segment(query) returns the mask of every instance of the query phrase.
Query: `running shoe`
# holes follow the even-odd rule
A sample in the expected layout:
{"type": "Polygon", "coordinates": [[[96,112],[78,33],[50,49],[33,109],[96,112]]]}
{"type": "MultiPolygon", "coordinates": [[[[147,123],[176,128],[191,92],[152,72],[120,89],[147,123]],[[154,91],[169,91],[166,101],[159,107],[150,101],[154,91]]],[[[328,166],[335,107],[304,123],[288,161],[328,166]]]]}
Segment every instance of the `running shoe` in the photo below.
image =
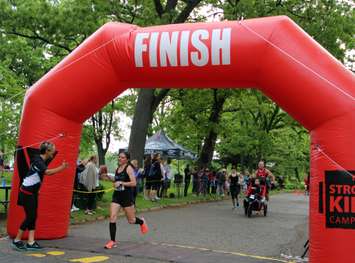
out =
{"type": "Polygon", "coordinates": [[[22,251],[26,250],[26,245],[20,240],[21,241],[16,241],[16,243],[14,239],[11,244],[11,245],[15,250],[22,251]]]}
{"type": "Polygon", "coordinates": [[[27,243],[26,245],[26,249],[30,251],[34,251],[41,250],[44,248],[42,247],[35,241],[32,245],[31,245],[27,243]]]}
{"type": "Polygon", "coordinates": [[[142,218],[143,222],[142,226],[141,224],[140,227],[141,232],[143,235],[149,232],[149,228],[144,218],[142,218]]]}
{"type": "Polygon", "coordinates": [[[117,242],[110,240],[105,246],[104,248],[107,249],[111,249],[117,247],[117,242]]]}

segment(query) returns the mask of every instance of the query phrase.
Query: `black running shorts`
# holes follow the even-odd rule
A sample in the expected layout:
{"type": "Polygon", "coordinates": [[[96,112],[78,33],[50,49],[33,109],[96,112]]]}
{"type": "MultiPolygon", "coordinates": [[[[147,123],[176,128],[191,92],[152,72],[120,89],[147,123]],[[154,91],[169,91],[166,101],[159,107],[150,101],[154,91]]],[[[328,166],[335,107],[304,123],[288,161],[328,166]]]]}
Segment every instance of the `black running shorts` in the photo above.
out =
{"type": "Polygon", "coordinates": [[[112,197],[112,202],[115,203],[119,204],[122,208],[129,207],[133,205],[134,205],[132,192],[128,190],[121,191],[117,191],[115,190],[112,197]]]}

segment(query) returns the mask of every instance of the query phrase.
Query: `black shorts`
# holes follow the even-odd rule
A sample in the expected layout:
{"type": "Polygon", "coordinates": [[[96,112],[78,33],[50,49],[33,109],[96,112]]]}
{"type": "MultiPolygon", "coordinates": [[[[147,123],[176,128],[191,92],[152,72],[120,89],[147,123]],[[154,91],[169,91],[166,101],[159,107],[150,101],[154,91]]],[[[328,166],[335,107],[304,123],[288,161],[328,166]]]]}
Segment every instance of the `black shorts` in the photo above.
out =
{"type": "Polygon", "coordinates": [[[151,184],[151,189],[154,190],[158,190],[162,185],[162,181],[158,180],[160,179],[156,179],[152,181],[151,184]]]}
{"type": "Polygon", "coordinates": [[[237,198],[237,197],[240,193],[241,188],[239,184],[238,186],[230,186],[230,191],[232,199],[233,198],[237,198]]]}
{"type": "Polygon", "coordinates": [[[145,184],[145,188],[146,190],[150,190],[152,187],[151,183],[151,179],[150,178],[146,178],[145,184]]]}
{"type": "Polygon", "coordinates": [[[132,192],[130,190],[118,191],[115,190],[112,197],[112,202],[115,203],[119,204],[123,208],[132,206],[134,205],[133,196],[132,192]]]}

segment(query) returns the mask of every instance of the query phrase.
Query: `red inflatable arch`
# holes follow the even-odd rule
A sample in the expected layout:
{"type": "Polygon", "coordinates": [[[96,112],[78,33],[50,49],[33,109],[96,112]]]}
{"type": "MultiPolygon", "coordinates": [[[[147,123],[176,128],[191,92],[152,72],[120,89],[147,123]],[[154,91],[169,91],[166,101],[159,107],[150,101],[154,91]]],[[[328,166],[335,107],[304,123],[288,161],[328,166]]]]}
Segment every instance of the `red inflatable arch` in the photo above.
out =
{"type": "MultiPolygon", "coordinates": [[[[82,123],[111,100],[128,88],[257,88],[272,99],[306,128],[311,134],[310,256],[311,262],[355,262],[354,246],[355,242],[355,153],[354,149],[355,127],[355,82],[354,75],[287,17],[281,16],[234,22],[181,24],[142,28],[132,25],[108,22],[33,86],[26,95],[20,129],[19,146],[38,145],[43,139],[54,138],[59,152],[52,165],[59,165],[64,159],[70,162],[70,169],[53,177],[45,177],[40,196],[37,238],[44,239],[60,238],[67,235],[72,194],[73,178],[82,128],[82,123]]],[[[14,236],[24,216],[22,208],[16,205],[20,178],[16,168],[13,183],[7,229],[10,236],[14,236]]],[[[22,156],[17,158],[17,167],[28,164],[28,150],[22,156]]]]}

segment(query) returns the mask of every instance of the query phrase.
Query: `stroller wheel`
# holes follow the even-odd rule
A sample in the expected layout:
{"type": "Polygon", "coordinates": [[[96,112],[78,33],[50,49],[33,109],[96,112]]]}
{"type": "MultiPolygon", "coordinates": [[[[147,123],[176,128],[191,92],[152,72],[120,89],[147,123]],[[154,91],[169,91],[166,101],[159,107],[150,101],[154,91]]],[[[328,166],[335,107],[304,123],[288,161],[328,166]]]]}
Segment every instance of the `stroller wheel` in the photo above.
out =
{"type": "Polygon", "coordinates": [[[250,218],[252,214],[252,207],[250,204],[247,210],[247,216],[250,218]]]}
{"type": "Polygon", "coordinates": [[[267,216],[267,206],[268,205],[264,204],[264,216],[267,216]]]}
{"type": "Polygon", "coordinates": [[[243,203],[245,216],[247,215],[248,207],[248,203],[245,199],[243,203]]]}

